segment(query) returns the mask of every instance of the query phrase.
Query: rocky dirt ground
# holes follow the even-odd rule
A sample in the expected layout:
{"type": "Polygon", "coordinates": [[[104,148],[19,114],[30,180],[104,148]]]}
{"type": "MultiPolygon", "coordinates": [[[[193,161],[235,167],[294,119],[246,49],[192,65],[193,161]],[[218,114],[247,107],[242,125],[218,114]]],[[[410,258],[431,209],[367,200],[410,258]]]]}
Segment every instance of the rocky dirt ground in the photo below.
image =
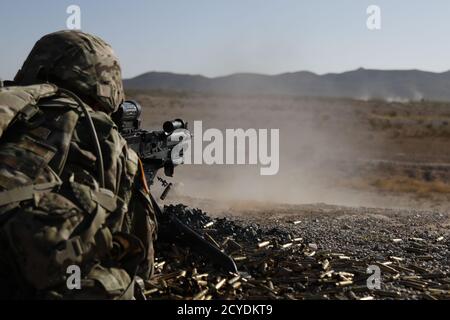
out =
{"type": "MultiPolygon", "coordinates": [[[[180,93],[148,92],[132,92],[131,96],[144,104],[144,126],[157,129],[162,121],[182,116],[190,121],[202,119],[205,127],[226,128],[280,128],[280,171],[277,176],[261,178],[252,167],[185,166],[176,170],[174,182],[181,182],[165,204],[185,203],[189,207],[173,206],[168,207],[212,243],[234,258],[240,273],[232,274],[221,271],[206,259],[188,247],[162,242],[157,244],[158,260],[154,279],[146,285],[146,296],[156,299],[369,299],[450,299],[450,154],[448,148],[450,141],[450,104],[423,101],[411,103],[282,97],[209,96],[180,93]],[[381,270],[380,288],[368,289],[369,267],[381,270]]],[[[156,185],[153,191],[158,195],[160,191],[156,185]]]]}
{"type": "Polygon", "coordinates": [[[158,258],[155,278],[147,284],[147,296],[156,299],[356,299],[450,299],[450,245],[449,213],[416,211],[338,207],[325,205],[301,206],[294,208],[272,208],[259,213],[252,212],[241,216],[211,218],[200,210],[186,208],[181,205],[166,207],[226,253],[233,257],[239,270],[238,274],[223,272],[206,257],[201,258],[201,252],[188,248],[182,243],[170,244],[164,241],[157,245],[158,258]],[[380,268],[380,287],[369,286],[375,283],[369,278],[373,273],[374,268],[380,268]]]}

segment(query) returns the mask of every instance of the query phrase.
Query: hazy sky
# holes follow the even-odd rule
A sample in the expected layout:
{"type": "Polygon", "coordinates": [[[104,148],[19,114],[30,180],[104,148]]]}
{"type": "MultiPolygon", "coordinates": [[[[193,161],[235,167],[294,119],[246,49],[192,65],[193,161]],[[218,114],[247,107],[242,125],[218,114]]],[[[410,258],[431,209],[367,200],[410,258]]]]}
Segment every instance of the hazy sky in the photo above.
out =
{"type": "Polygon", "coordinates": [[[149,71],[167,71],[215,76],[239,72],[253,72],[273,74],[291,71],[307,70],[319,73],[339,72],[360,67],[387,69],[421,69],[433,71],[445,71],[450,69],[450,0],[421,1],[401,0],[310,0],[160,0],[76,0],[68,1],[42,0],[36,1],[14,0],[0,0],[0,77],[5,79],[13,77],[36,40],[46,33],[66,28],[67,7],[73,3],[81,7],[81,30],[99,35],[112,45],[121,60],[125,78],[149,71]],[[369,31],[366,26],[366,9],[371,3],[381,7],[382,29],[377,31],[369,31]]]}

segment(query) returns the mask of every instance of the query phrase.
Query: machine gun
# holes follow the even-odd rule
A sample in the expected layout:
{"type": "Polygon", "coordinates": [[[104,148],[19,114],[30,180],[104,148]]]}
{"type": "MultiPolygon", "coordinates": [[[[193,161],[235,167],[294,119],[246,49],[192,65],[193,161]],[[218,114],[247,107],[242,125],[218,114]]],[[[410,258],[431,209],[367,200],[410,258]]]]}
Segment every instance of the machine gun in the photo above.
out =
{"type": "MultiPolygon", "coordinates": [[[[160,169],[164,168],[165,175],[171,177],[173,176],[175,166],[181,164],[180,159],[182,158],[173,159],[172,154],[173,148],[181,142],[183,137],[179,129],[187,130],[187,123],[180,119],[164,122],[162,131],[148,131],[141,128],[141,115],[142,109],[140,105],[135,101],[128,100],[121,104],[118,111],[113,115],[113,119],[117,125],[120,132],[123,137],[127,142],[128,146],[134,150],[138,155],[142,162],[148,186],[153,185],[156,175],[160,169]]],[[[178,242],[189,246],[198,250],[199,254],[207,257],[215,264],[225,271],[237,273],[237,268],[233,259],[221,251],[218,247],[214,245],[171,213],[165,212],[160,207],[152,195],[150,193],[150,198],[155,209],[158,220],[162,228],[160,228],[160,234],[164,238],[171,240],[179,240],[178,242]]],[[[164,200],[172,185],[166,182],[165,188],[160,199],[164,200]]],[[[160,182],[164,179],[158,179],[160,182]]]]}

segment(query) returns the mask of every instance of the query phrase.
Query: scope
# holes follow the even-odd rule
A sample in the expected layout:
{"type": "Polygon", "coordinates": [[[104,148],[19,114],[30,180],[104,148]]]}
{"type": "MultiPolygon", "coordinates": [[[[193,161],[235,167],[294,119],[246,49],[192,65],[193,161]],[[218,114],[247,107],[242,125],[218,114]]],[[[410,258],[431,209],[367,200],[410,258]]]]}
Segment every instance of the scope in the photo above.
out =
{"type": "Polygon", "coordinates": [[[117,125],[120,132],[123,132],[129,130],[136,130],[140,128],[141,124],[141,117],[142,109],[141,105],[137,102],[132,100],[126,100],[121,104],[116,112],[112,116],[113,120],[117,125]]]}

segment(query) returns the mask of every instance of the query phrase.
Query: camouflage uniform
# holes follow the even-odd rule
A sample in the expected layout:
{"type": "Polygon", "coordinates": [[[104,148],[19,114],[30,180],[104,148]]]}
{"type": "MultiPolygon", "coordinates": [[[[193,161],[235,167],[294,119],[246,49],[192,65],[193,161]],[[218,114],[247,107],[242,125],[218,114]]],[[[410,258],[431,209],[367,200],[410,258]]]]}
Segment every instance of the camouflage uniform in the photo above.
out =
{"type": "Polygon", "coordinates": [[[107,299],[132,298],[134,293],[134,275],[149,278],[153,267],[153,242],[156,230],[156,222],[151,204],[141,182],[143,176],[139,168],[137,155],[127,147],[110,116],[124,99],[120,67],[111,47],[97,37],[76,31],[61,31],[46,36],[37,42],[15,79],[16,85],[0,88],[0,298],[24,298],[107,299]],[[67,267],[75,265],[81,269],[81,290],[67,288],[67,267]],[[103,181],[99,181],[99,158],[88,118],[91,118],[100,145],[103,162],[103,181]],[[74,92],[80,99],[58,88],[63,88],[74,92]]]}

